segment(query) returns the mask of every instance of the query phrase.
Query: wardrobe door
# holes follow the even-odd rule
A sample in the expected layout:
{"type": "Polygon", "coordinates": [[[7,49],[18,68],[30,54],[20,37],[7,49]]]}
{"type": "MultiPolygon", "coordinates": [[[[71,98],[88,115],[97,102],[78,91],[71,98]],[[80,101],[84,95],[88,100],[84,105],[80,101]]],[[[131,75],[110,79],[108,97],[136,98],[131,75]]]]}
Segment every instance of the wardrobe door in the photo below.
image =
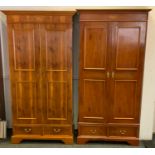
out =
{"type": "Polygon", "coordinates": [[[113,42],[112,59],[111,64],[112,62],[112,72],[111,89],[112,87],[111,95],[112,101],[110,114],[110,122],[115,123],[139,123],[140,111],[141,94],[142,84],[143,71],[144,57],[145,42],[146,28],[146,22],[114,22],[116,23],[112,23],[112,31],[113,42]]]}
{"type": "Polygon", "coordinates": [[[108,94],[109,88],[109,67],[108,38],[108,23],[106,22],[80,22],[80,59],[79,92],[79,123],[83,122],[100,123],[105,123],[107,120],[108,104],[109,92],[108,94]]]}
{"type": "Polygon", "coordinates": [[[42,60],[42,73],[43,77],[42,82],[43,87],[42,94],[43,92],[44,119],[44,123],[47,124],[72,124],[72,48],[71,50],[72,44],[72,24],[58,23],[52,23],[50,24],[41,24],[40,26],[41,38],[41,48],[42,54],[41,52],[42,60]]]}
{"type": "Polygon", "coordinates": [[[42,111],[41,101],[40,86],[40,57],[39,40],[38,31],[39,33],[39,28],[37,24],[19,23],[11,23],[13,24],[8,24],[9,40],[9,52],[10,62],[11,82],[12,96],[12,100],[13,106],[12,104],[13,112],[13,121],[14,125],[19,124],[28,124],[41,123],[42,117],[41,115],[42,111]]]}

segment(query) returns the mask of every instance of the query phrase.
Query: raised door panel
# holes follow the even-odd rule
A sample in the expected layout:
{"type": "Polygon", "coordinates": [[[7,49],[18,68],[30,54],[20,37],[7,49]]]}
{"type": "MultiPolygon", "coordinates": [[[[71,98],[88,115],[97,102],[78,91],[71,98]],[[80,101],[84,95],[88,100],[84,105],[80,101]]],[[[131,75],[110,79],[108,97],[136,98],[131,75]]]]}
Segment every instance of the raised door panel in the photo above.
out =
{"type": "Polygon", "coordinates": [[[125,69],[133,70],[137,69],[139,60],[140,44],[140,27],[119,27],[117,30],[117,39],[116,56],[116,69],[119,70],[127,70],[125,69]]]}
{"type": "Polygon", "coordinates": [[[67,84],[66,82],[56,81],[54,82],[49,82],[47,88],[47,116],[48,120],[67,120],[67,84]]]}
{"type": "Polygon", "coordinates": [[[39,42],[39,38],[38,33],[39,28],[38,25],[32,24],[9,24],[9,50],[10,60],[11,82],[12,95],[13,107],[13,122],[16,124],[21,123],[28,124],[41,123],[42,115],[41,117],[41,112],[42,106],[41,106],[40,81],[40,51],[38,46],[39,42]]]}
{"type": "Polygon", "coordinates": [[[40,24],[41,38],[41,45],[42,57],[43,85],[43,89],[44,111],[44,119],[45,123],[59,123],[57,124],[71,123],[72,121],[72,68],[71,63],[72,55],[71,51],[72,41],[72,34],[71,25],[69,24],[42,24],[41,26],[40,24]]]}
{"type": "Polygon", "coordinates": [[[109,74],[108,71],[109,67],[108,60],[108,24],[105,22],[81,22],[80,25],[80,73],[79,100],[79,122],[89,122],[93,123],[98,122],[103,123],[107,121],[107,110],[108,86],[109,81],[108,78],[109,74]]]}
{"type": "Polygon", "coordinates": [[[106,85],[105,80],[86,79],[85,80],[84,78],[83,89],[83,100],[82,109],[80,109],[80,112],[82,116],[83,116],[81,120],[83,121],[90,122],[105,122],[106,116],[106,111],[105,109],[107,108],[106,103],[106,85]]]}
{"type": "Polygon", "coordinates": [[[140,111],[141,94],[142,82],[143,71],[144,53],[145,33],[146,23],[144,22],[121,22],[117,23],[113,23],[112,30],[113,39],[112,62],[112,73],[111,90],[112,102],[111,109],[110,122],[121,123],[139,123],[140,111]]]}
{"type": "Polygon", "coordinates": [[[103,25],[99,25],[93,26],[89,25],[91,26],[85,26],[84,31],[84,69],[105,69],[106,65],[106,59],[107,43],[106,45],[107,39],[107,31],[106,27],[103,27],[103,25]]]}
{"type": "Polygon", "coordinates": [[[67,59],[66,46],[65,42],[66,36],[66,25],[64,24],[60,24],[54,25],[54,24],[52,25],[46,25],[45,37],[46,45],[46,70],[51,71],[67,71],[67,59]]]}
{"type": "Polygon", "coordinates": [[[114,118],[112,119],[119,120],[125,119],[128,120],[134,120],[136,116],[136,105],[138,101],[137,98],[137,81],[127,80],[115,80],[114,91],[114,100],[113,107],[114,109],[113,114],[114,118]]]}
{"type": "Polygon", "coordinates": [[[14,24],[14,28],[12,32],[13,34],[13,42],[14,60],[15,70],[24,70],[26,71],[35,70],[35,45],[34,38],[35,40],[34,31],[34,26],[29,24],[14,24]],[[25,31],[20,31],[23,30],[25,31]]]}

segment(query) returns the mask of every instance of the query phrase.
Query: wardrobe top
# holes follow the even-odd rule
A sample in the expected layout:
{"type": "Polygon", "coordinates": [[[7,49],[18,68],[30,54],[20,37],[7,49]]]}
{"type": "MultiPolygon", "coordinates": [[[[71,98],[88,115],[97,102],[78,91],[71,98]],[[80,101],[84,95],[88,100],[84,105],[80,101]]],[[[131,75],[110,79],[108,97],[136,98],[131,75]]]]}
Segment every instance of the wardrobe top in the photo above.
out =
{"type": "Polygon", "coordinates": [[[46,16],[50,15],[48,16],[53,15],[74,15],[76,11],[19,11],[5,10],[7,11],[1,11],[5,14],[8,15],[48,15],[46,16]]]}
{"type": "Polygon", "coordinates": [[[77,10],[77,11],[80,16],[80,21],[107,21],[112,22],[110,21],[114,22],[129,21],[137,21],[135,22],[141,21],[139,22],[143,21],[147,21],[148,19],[148,12],[152,10],[150,9],[121,9],[117,10],[119,9],[111,10],[86,10],[81,9],[77,10]]]}
{"type": "Polygon", "coordinates": [[[54,23],[58,22],[65,23],[70,23],[72,22],[71,17],[76,13],[80,15],[80,21],[107,21],[111,22],[111,21],[115,22],[128,21],[137,21],[135,22],[142,21],[147,21],[148,19],[148,12],[152,10],[150,9],[124,9],[98,10],[89,10],[79,9],[75,11],[10,11],[12,10],[2,11],[2,12],[8,16],[8,23],[22,22],[26,22],[45,23],[54,23]],[[62,20],[56,19],[60,16],[64,16],[62,20]],[[26,16],[24,19],[23,16],[26,16]]]}
{"type": "Polygon", "coordinates": [[[90,12],[95,13],[96,12],[97,13],[101,12],[106,13],[142,13],[151,11],[153,9],[77,9],[77,12],[82,12],[80,13],[88,12],[86,13],[90,12]]]}
{"type": "Polygon", "coordinates": [[[96,13],[94,12],[99,13],[99,12],[108,13],[132,13],[130,12],[135,13],[142,13],[151,11],[151,9],[78,9],[74,11],[32,11],[24,10],[20,11],[18,10],[8,10],[2,11],[4,14],[9,15],[25,14],[33,15],[37,14],[35,15],[41,14],[45,15],[58,14],[58,15],[61,14],[72,15],[76,12],[78,12],[82,13],[87,12],[87,13],[89,12],[96,13]]]}

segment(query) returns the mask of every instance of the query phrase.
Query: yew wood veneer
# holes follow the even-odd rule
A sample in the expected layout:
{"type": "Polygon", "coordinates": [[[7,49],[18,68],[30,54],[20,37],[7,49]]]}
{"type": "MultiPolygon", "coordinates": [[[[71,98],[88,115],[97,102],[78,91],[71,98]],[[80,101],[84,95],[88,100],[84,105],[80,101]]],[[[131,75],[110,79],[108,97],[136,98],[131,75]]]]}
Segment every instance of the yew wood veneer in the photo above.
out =
{"type": "Polygon", "coordinates": [[[69,144],[73,143],[72,122],[72,17],[75,12],[67,11],[57,11],[53,12],[49,11],[7,11],[3,12],[7,15],[9,46],[9,57],[11,81],[12,102],[13,120],[13,130],[12,143],[20,143],[23,139],[32,140],[36,139],[45,140],[62,140],[64,143],[69,144]]]}

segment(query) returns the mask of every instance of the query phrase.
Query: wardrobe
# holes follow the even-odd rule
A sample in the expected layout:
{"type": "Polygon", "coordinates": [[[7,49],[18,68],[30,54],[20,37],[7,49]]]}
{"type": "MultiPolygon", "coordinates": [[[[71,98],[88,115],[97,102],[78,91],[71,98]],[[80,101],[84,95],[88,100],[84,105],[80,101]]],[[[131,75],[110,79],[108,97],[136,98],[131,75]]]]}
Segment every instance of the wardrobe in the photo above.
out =
{"type": "Polygon", "coordinates": [[[62,140],[65,144],[70,144],[73,142],[72,115],[72,18],[74,11],[3,11],[7,16],[7,21],[9,45],[10,80],[11,80],[12,107],[13,117],[13,128],[12,143],[19,143],[23,140],[39,139],[40,140],[62,140]]]}
{"type": "MultiPolygon", "coordinates": [[[[140,116],[142,88],[145,48],[148,14],[149,10],[77,10],[77,14],[75,17],[79,16],[79,23],[73,22],[79,25],[80,55],[78,59],[79,63],[79,88],[78,97],[79,101],[78,108],[78,132],[77,143],[82,144],[91,141],[124,141],[137,146],[139,142],[140,116]]],[[[76,29],[72,30],[72,21],[75,11],[3,11],[7,16],[8,37],[10,72],[13,120],[13,128],[12,143],[19,143],[23,140],[60,140],[67,144],[73,144],[73,134],[72,77],[72,44],[72,32],[77,30],[78,26],[76,25],[76,29]]],[[[74,38],[74,47],[78,48],[78,35],[78,33],[74,38]]]]}
{"type": "Polygon", "coordinates": [[[147,26],[148,12],[150,10],[78,10],[80,18],[80,48],[79,87],[79,106],[78,129],[78,137],[77,142],[80,144],[95,140],[118,141],[125,141],[133,145],[139,145],[139,136],[140,120],[141,102],[142,86],[144,62],[145,48],[147,26]]]}

